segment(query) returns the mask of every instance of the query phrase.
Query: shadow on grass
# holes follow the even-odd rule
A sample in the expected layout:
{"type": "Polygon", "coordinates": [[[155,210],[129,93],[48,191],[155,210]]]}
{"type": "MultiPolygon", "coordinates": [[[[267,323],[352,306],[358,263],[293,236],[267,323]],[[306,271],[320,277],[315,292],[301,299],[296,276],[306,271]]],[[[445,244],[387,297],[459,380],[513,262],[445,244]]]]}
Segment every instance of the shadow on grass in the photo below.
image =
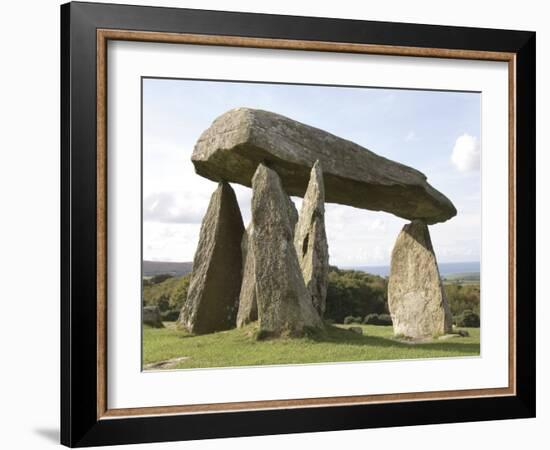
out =
{"type": "MultiPolygon", "coordinates": [[[[328,325],[324,331],[317,331],[308,333],[308,338],[316,342],[346,345],[367,346],[371,346],[391,348],[413,348],[429,350],[436,350],[449,352],[474,353],[479,352],[479,344],[475,343],[462,343],[458,341],[450,342],[433,342],[409,344],[396,341],[390,338],[381,337],[377,336],[361,335],[343,328],[328,325]]],[[[458,340],[462,338],[454,338],[458,340]]]]}

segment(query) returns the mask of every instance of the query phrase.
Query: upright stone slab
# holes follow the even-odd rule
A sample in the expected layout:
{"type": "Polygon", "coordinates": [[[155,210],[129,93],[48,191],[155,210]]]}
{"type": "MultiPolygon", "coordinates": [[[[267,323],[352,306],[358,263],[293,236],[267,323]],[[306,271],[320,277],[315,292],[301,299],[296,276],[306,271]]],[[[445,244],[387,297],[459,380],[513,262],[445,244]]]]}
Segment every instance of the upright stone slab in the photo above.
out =
{"type": "Polygon", "coordinates": [[[239,293],[241,288],[242,264],[241,242],[244,230],[242,218],[234,191],[228,183],[221,181],[212,196],[205,216],[202,222],[198,246],[195,255],[187,299],[181,311],[178,323],[180,327],[197,334],[209,333],[234,327],[237,313],[239,293]]]}
{"type": "Polygon", "coordinates": [[[260,333],[268,335],[302,335],[306,327],[323,328],[323,323],[312,303],[311,298],[303,279],[294,245],[294,239],[291,201],[283,189],[278,174],[261,163],[252,180],[253,193],[252,202],[252,214],[253,232],[250,237],[254,259],[254,269],[260,333]]]}
{"type": "Polygon", "coordinates": [[[239,299],[239,305],[237,317],[237,327],[242,327],[249,323],[256,321],[258,318],[258,312],[256,294],[256,288],[254,262],[254,256],[251,237],[254,231],[252,222],[243,234],[241,248],[243,256],[243,269],[242,284],[239,299]]]}
{"type": "Polygon", "coordinates": [[[321,317],[325,313],[329,265],[328,245],[325,227],[324,190],[323,176],[320,164],[318,160],[312,168],[309,183],[304,198],[297,225],[296,224],[294,243],[305,283],[310,293],[313,305],[321,317]]]}
{"type": "MultiPolygon", "coordinates": [[[[250,323],[258,320],[258,310],[256,294],[256,290],[255,261],[251,237],[254,231],[253,223],[251,222],[243,235],[242,243],[241,247],[243,255],[243,278],[239,300],[239,307],[237,317],[237,327],[240,328],[250,323]]],[[[286,195],[288,216],[291,230],[294,230],[298,221],[298,213],[294,204],[290,198],[286,195]]]]}
{"type": "Polygon", "coordinates": [[[452,317],[440,276],[427,225],[422,221],[416,220],[404,226],[397,239],[392,253],[390,274],[388,286],[388,304],[392,319],[395,334],[413,338],[422,338],[445,334],[452,331],[452,317]]]}

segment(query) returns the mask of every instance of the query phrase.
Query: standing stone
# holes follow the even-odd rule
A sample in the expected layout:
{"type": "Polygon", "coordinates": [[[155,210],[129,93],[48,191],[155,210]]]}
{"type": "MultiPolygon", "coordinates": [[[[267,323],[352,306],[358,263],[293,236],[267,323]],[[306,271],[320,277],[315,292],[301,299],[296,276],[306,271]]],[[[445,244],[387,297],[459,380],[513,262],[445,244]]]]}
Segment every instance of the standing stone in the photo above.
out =
{"type": "Polygon", "coordinates": [[[285,198],[287,202],[287,206],[288,216],[290,223],[291,232],[293,237],[294,237],[295,228],[297,224],[299,219],[299,215],[295,205],[291,198],[287,195],[286,194],[285,198]]]}
{"type": "Polygon", "coordinates": [[[305,283],[310,293],[313,305],[322,318],[325,311],[329,266],[328,260],[329,256],[324,217],[325,213],[324,206],[324,187],[322,169],[318,160],[312,168],[310,179],[303,201],[298,222],[295,229],[294,243],[305,283]]]}
{"type": "Polygon", "coordinates": [[[303,279],[294,245],[292,203],[283,189],[278,174],[261,163],[252,180],[253,193],[252,202],[252,214],[253,232],[250,236],[254,258],[254,269],[260,334],[265,335],[285,335],[298,336],[303,334],[306,328],[322,328],[323,324],[311,301],[311,297],[307,289],[303,279]]]}
{"type": "Polygon", "coordinates": [[[254,255],[252,245],[252,235],[254,231],[252,222],[243,234],[241,246],[243,257],[243,271],[242,284],[239,299],[239,307],[237,317],[237,327],[242,327],[249,323],[258,320],[258,312],[256,294],[255,272],[254,265],[254,255]]]}
{"type": "MultiPolygon", "coordinates": [[[[239,307],[237,317],[237,327],[241,328],[247,324],[258,320],[258,311],[256,295],[256,286],[254,254],[252,246],[252,241],[251,237],[254,231],[253,223],[251,222],[243,235],[241,247],[243,255],[243,278],[239,300],[239,307]]],[[[294,204],[290,198],[286,195],[288,216],[289,217],[291,230],[293,231],[298,221],[298,213],[294,204]]]]}
{"type": "Polygon", "coordinates": [[[452,331],[452,317],[440,276],[427,225],[423,221],[415,220],[404,226],[397,239],[392,253],[391,268],[388,286],[388,305],[392,317],[394,334],[414,338],[422,338],[442,335],[452,331]]]}
{"type": "Polygon", "coordinates": [[[198,246],[195,255],[187,299],[180,313],[178,324],[180,328],[184,328],[193,333],[202,334],[232,328],[235,324],[241,281],[242,262],[241,243],[244,227],[241,215],[234,191],[228,183],[221,181],[212,196],[205,216],[202,222],[198,246]]]}

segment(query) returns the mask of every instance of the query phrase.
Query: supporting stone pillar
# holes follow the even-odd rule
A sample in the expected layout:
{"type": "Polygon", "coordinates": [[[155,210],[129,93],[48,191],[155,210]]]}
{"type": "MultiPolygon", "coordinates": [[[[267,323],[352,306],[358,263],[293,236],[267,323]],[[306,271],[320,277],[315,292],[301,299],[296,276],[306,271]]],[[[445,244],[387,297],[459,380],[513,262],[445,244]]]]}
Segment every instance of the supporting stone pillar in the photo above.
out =
{"type": "Polygon", "coordinates": [[[297,225],[296,224],[294,242],[298,258],[306,286],[310,293],[313,305],[322,318],[326,307],[326,298],[328,281],[329,263],[328,245],[325,227],[324,188],[323,176],[320,164],[317,160],[311,171],[310,180],[304,198],[297,225]]]}
{"type": "Polygon", "coordinates": [[[232,328],[235,324],[238,305],[238,299],[241,286],[242,264],[241,242],[244,230],[242,218],[234,191],[228,183],[220,182],[212,196],[201,226],[199,241],[193,263],[193,270],[190,282],[187,299],[180,313],[178,326],[196,334],[203,334],[232,328]]]}
{"type": "Polygon", "coordinates": [[[388,286],[388,304],[392,319],[395,334],[413,338],[425,338],[445,334],[452,331],[452,317],[440,276],[427,225],[422,220],[415,220],[404,226],[397,239],[392,253],[390,274],[388,286]]]}
{"type": "Polygon", "coordinates": [[[254,273],[260,334],[266,336],[288,335],[295,336],[302,335],[306,328],[322,328],[323,324],[311,301],[311,297],[304,283],[294,245],[294,230],[295,222],[292,203],[282,186],[279,178],[276,172],[260,163],[252,180],[253,193],[252,202],[252,222],[253,232],[249,235],[254,259],[254,273]]]}
{"type": "Polygon", "coordinates": [[[243,257],[243,269],[242,284],[239,299],[239,307],[237,317],[237,327],[242,327],[254,321],[258,320],[258,311],[256,295],[255,270],[254,267],[254,255],[252,245],[252,235],[254,231],[251,222],[243,235],[241,246],[243,257]]]}
{"type": "MultiPolygon", "coordinates": [[[[251,222],[244,233],[241,246],[243,257],[243,278],[239,300],[239,307],[237,317],[237,327],[240,328],[250,323],[258,320],[258,310],[256,294],[256,280],[254,267],[255,261],[252,243],[252,236],[254,232],[253,222],[251,222]]],[[[298,219],[298,213],[294,204],[290,198],[286,195],[286,205],[291,231],[294,232],[298,219]]]]}

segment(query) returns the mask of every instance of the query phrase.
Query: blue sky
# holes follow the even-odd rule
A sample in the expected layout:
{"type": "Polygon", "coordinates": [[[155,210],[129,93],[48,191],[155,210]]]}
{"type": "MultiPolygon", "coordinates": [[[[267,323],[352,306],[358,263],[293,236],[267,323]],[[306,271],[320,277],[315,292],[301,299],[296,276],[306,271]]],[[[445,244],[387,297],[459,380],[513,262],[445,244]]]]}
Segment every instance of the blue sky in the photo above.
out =
{"type": "MultiPolygon", "coordinates": [[[[192,261],[197,244],[201,220],[216,184],[195,174],[190,158],[196,140],[215,118],[230,109],[242,106],[269,110],[322,129],[355,142],[378,154],[413,167],[426,174],[430,183],[453,201],[458,211],[457,216],[449,221],[429,227],[439,262],[479,261],[480,247],[481,217],[479,156],[481,95],[477,93],[469,93],[370,88],[290,85],[185,80],[143,79],[143,144],[144,259],[175,261],[192,261]]],[[[343,266],[388,264],[393,244],[401,228],[407,221],[387,213],[362,210],[341,205],[326,204],[326,221],[331,264],[343,266]]],[[[233,184],[246,225],[250,219],[251,189],[233,184]]],[[[299,210],[302,199],[293,198],[299,210]]]]}

